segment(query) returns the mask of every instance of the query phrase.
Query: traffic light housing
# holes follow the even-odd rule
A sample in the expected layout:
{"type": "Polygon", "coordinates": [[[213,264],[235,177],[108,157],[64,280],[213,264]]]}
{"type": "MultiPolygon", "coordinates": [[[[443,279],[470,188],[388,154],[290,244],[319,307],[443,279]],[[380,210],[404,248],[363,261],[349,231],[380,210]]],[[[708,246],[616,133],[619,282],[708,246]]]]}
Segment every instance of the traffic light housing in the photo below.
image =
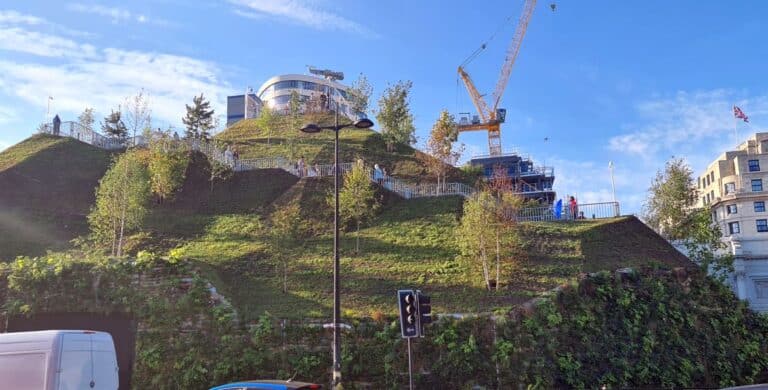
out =
{"type": "Polygon", "coordinates": [[[418,307],[417,311],[419,315],[419,335],[423,338],[425,334],[424,329],[424,325],[432,323],[431,308],[431,298],[427,295],[423,294],[420,290],[416,290],[416,299],[418,307]]]}
{"type": "Polygon", "coordinates": [[[417,295],[413,290],[398,290],[398,299],[400,316],[401,332],[403,338],[419,337],[420,331],[417,295]]]}

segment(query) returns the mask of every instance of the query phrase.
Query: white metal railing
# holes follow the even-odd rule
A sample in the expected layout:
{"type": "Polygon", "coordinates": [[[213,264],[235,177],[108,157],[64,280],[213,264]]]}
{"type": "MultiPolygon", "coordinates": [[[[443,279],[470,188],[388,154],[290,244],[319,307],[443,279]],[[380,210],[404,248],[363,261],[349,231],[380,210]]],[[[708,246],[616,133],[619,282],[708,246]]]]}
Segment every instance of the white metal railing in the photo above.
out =
{"type": "Polygon", "coordinates": [[[617,202],[602,202],[600,203],[579,204],[573,209],[567,204],[563,204],[559,210],[555,205],[549,206],[526,208],[519,210],[515,219],[519,221],[540,221],[563,220],[596,219],[620,217],[620,204],[617,202]]]}
{"type": "Polygon", "coordinates": [[[105,136],[93,130],[89,130],[77,122],[71,121],[62,121],[60,125],[57,133],[52,123],[43,124],[40,130],[41,133],[64,136],[77,139],[81,141],[103,149],[112,150],[124,148],[129,140],[105,136]]]}

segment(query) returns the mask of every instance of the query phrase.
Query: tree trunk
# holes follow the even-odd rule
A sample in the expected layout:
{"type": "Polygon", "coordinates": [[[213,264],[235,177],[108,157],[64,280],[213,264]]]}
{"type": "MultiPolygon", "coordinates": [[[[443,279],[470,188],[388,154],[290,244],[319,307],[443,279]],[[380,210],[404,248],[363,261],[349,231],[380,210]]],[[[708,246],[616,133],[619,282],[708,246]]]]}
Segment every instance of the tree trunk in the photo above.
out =
{"type": "Polygon", "coordinates": [[[501,283],[500,280],[500,267],[501,253],[500,238],[500,234],[497,230],[496,235],[496,283],[495,287],[496,291],[499,291],[501,283]]]}
{"type": "Polygon", "coordinates": [[[287,283],[288,269],[287,271],[288,264],[287,260],[284,259],[283,262],[283,293],[287,293],[287,283]]]}
{"type": "Polygon", "coordinates": [[[355,253],[358,254],[360,253],[359,246],[359,238],[360,226],[360,222],[358,219],[357,223],[356,238],[356,248],[355,253]]]}
{"type": "Polygon", "coordinates": [[[481,257],[482,261],[483,275],[486,285],[488,291],[491,291],[490,278],[489,279],[490,273],[488,263],[487,252],[485,246],[484,240],[481,239],[481,257]]]}

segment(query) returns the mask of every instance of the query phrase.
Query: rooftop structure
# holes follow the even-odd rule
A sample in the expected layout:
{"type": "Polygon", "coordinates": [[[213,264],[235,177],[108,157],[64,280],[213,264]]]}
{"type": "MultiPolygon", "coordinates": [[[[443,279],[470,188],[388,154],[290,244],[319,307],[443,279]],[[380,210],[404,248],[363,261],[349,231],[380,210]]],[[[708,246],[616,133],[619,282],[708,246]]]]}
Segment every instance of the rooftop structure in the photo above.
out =
{"type": "Polygon", "coordinates": [[[768,161],[768,133],[756,133],[734,150],[723,153],[695,180],[699,196],[697,206],[710,208],[714,222],[718,224],[723,234],[723,240],[729,244],[730,250],[735,257],[735,273],[729,276],[729,282],[739,298],[747,300],[754,309],[768,312],[768,213],[765,208],[768,200],[768,161]]]}
{"type": "Polygon", "coordinates": [[[321,77],[310,75],[290,74],[275,76],[269,79],[254,93],[249,93],[248,108],[246,108],[245,94],[229,96],[227,104],[227,126],[245,118],[252,118],[258,116],[262,107],[268,107],[280,113],[288,112],[290,105],[290,99],[293,92],[297,93],[302,104],[302,110],[314,109],[319,110],[325,110],[339,108],[339,113],[351,119],[356,119],[359,115],[351,109],[347,97],[348,87],[336,81],[344,75],[340,72],[336,72],[311,68],[314,74],[325,76],[321,77]]]}
{"type": "Polygon", "coordinates": [[[527,199],[536,200],[541,203],[550,205],[554,202],[556,194],[552,187],[555,179],[553,167],[535,166],[533,160],[528,157],[524,157],[515,152],[509,152],[496,155],[476,156],[469,161],[472,166],[481,167],[485,178],[490,178],[494,175],[494,171],[500,167],[503,169],[511,180],[512,184],[523,197],[527,199]]]}

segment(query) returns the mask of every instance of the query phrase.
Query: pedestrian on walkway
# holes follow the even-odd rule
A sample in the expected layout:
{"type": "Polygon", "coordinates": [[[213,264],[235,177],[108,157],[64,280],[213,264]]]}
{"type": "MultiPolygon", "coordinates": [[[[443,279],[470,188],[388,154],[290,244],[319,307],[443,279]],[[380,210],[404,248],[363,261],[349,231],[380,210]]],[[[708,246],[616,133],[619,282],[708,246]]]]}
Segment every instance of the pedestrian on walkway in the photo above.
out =
{"type": "Polygon", "coordinates": [[[298,176],[301,177],[305,176],[305,162],[303,156],[301,156],[297,164],[298,172],[298,176]]]}
{"type": "Polygon", "coordinates": [[[578,205],[576,200],[574,196],[570,196],[569,203],[569,208],[571,219],[576,220],[578,216],[578,205]]]}
{"type": "Polygon", "coordinates": [[[383,172],[378,164],[374,164],[374,171],[373,175],[374,177],[374,181],[381,185],[383,184],[383,172]]]}

